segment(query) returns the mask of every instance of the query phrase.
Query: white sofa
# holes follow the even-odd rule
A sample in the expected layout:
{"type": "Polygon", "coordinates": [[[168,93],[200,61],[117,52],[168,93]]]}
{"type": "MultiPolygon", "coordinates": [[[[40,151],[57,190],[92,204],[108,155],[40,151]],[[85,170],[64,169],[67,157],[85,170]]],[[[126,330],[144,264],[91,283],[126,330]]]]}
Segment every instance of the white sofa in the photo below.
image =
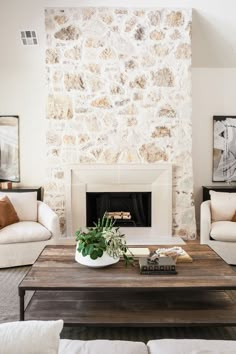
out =
{"type": "Polygon", "coordinates": [[[42,201],[37,201],[37,192],[15,193],[0,192],[0,196],[7,195],[14,207],[20,220],[19,222],[6,226],[0,230],[0,268],[19,266],[33,264],[41,252],[45,245],[57,243],[60,233],[59,218],[51,208],[42,201]]]}
{"type": "Polygon", "coordinates": [[[89,341],[71,340],[61,339],[59,345],[59,354],[236,354],[236,342],[232,341],[215,340],[185,339],[163,339],[151,340],[145,345],[144,343],[140,342],[109,340],[95,340],[89,341]]]}
{"type": "Polygon", "coordinates": [[[146,344],[142,342],[111,340],[92,340],[88,341],[60,339],[60,334],[63,327],[63,320],[56,321],[34,321],[16,322],[0,324],[0,354],[91,354],[236,354],[236,341],[189,339],[163,339],[151,340],[146,344]]]}
{"type": "Polygon", "coordinates": [[[231,220],[235,217],[234,216],[236,209],[236,193],[230,193],[210,191],[211,200],[204,201],[201,205],[200,220],[200,240],[201,244],[207,244],[217,253],[229,264],[236,265],[236,222],[231,220]]]}

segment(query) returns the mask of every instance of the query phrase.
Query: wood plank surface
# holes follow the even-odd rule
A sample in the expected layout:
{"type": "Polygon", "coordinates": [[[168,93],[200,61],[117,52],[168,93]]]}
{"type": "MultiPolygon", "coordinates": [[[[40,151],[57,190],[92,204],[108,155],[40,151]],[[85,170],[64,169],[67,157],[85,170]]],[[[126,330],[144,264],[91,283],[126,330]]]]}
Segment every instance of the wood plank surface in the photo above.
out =
{"type": "Polygon", "coordinates": [[[63,318],[65,325],[96,326],[189,326],[221,326],[236,325],[236,305],[234,299],[225,291],[204,291],[184,293],[180,291],[162,293],[158,292],[149,293],[140,291],[133,292],[121,291],[101,292],[55,291],[37,291],[33,297],[26,310],[25,315],[25,320],[53,320],[63,318]]]}
{"type": "MultiPolygon", "coordinates": [[[[207,245],[190,244],[182,246],[193,259],[193,263],[177,263],[177,275],[140,275],[139,270],[138,261],[135,262],[135,266],[126,268],[122,260],[116,264],[101,269],[89,268],[79,264],[74,260],[75,252],[75,246],[71,245],[66,245],[46,246],[46,247],[19,286],[19,288],[26,290],[48,290],[52,289],[57,290],[96,290],[129,289],[136,290],[141,289],[150,290],[187,289],[236,289],[236,272],[227,264],[207,245]]],[[[148,248],[153,249],[160,247],[157,245],[148,248]]],[[[169,247],[168,245],[162,247],[169,247]]]]}

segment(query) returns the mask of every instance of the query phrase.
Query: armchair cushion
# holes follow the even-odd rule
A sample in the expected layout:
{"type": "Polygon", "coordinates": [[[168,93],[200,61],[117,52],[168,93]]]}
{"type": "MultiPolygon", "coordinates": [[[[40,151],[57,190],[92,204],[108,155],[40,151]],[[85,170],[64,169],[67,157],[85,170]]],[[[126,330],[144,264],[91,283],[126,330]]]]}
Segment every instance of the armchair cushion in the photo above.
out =
{"type": "Polygon", "coordinates": [[[0,230],[0,244],[21,243],[25,242],[44,241],[50,239],[52,235],[50,231],[39,223],[32,221],[20,221],[22,222],[15,223],[4,228],[0,230]]]}
{"type": "Polygon", "coordinates": [[[227,221],[219,221],[217,222],[213,222],[211,226],[210,236],[215,240],[219,241],[232,242],[232,241],[235,242],[236,240],[236,224],[235,222],[227,221]]]}
{"type": "Polygon", "coordinates": [[[0,229],[4,228],[6,226],[10,225],[19,221],[18,215],[17,214],[12,204],[7,196],[3,196],[5,197],[0,198],[0,229]]]}
{"type": "Polygon", "coordinates": [[[217,192],[212,190],[210,191],[211,201],[211,208],[212,220],[213,222],[218,221],[231,221],[235,213],[236,209],[236,193],[217,192]]]}
{"type": "Polygon", "coordinates": [[[0,192],[0,197],[5,196],[7,196],[11,202],[21,222],[22,221],[37,221],[37,192],[22,192],[18,193],[12,192],[0,192]]]}

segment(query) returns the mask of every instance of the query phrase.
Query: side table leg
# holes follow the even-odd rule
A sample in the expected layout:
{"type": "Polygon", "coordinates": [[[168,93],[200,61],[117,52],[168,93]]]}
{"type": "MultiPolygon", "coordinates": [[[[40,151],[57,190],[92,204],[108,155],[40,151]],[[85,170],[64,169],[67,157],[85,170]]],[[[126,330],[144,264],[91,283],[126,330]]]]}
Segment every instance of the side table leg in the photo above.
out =
{"type": "Polygon", "coordinates": [[[25,290],[20,289],[17,291],[19,291],[20,307],[20,321],[24,321],[24,302],[25,290]]]}

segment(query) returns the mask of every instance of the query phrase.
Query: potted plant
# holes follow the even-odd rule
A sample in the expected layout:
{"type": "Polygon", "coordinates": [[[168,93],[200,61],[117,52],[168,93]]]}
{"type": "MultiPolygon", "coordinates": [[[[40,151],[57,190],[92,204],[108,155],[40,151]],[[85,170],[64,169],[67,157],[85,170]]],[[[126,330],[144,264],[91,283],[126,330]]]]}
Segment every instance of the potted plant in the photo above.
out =
{"type": "Polygon", "coordinates": [[[76,252],[75,258],[78,263],[92,267],[102,267],[113,264],[118,262],[121,256],[123,256],[126,265],[133,263],[133,255],[127,246],[124,236],[126,236],[120,232],[119,227],[115,227],[115,222],[110,218],[106,218],[104,213],[103,218],[98,220],[94,227],[88,227],[86,232],[83,232],[80,228],[76,233],[76,239],[77,243],[76,252]]]}

